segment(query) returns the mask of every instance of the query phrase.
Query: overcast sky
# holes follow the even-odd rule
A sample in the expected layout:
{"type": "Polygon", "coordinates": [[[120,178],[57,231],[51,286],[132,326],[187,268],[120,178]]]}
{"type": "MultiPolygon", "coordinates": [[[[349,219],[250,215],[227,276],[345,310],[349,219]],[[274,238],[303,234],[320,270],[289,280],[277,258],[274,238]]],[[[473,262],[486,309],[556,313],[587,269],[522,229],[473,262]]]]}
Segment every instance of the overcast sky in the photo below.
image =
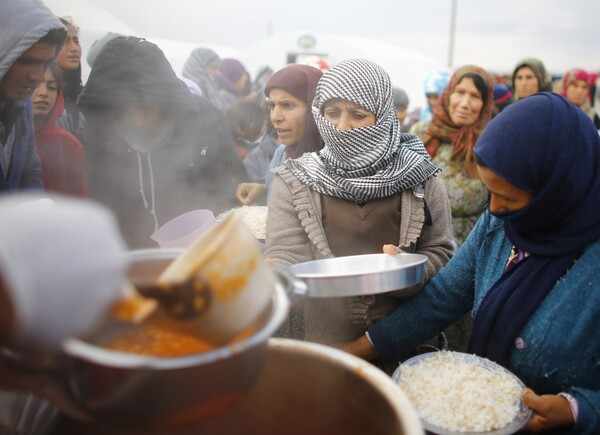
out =
{"type": "MultiPolygon", "coordinates": [[[[448,65],[451,6],[452,0],[278,0],[90,0],[94,4],[105,9],[127,24],[141,35],[226,45],[241,49],[271,34],[292,31],[314,31],[375,38],[413,49],[431,57],[444,65],[448,65]]],[[[494,72],[511,72],[515,64],[524,57],[539,57],[550,72],[560,74],[572,67],[578,66],[595,71],[600,70],[600,0],[457,0],[456,28],[453,61],[454,67],[469,63],[476,64],[494,72]]]]}

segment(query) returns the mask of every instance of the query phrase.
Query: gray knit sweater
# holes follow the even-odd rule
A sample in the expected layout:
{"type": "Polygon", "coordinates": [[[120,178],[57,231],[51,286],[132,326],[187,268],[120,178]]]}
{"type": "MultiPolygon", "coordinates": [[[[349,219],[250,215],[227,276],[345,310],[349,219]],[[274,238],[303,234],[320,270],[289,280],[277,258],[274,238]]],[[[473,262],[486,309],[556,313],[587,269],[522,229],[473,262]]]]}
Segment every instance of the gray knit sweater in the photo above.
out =
{"type": "MultiPolygon", "coordinates": [[[[302,262],[333,257],[322,223],[320,195],[298,180],[290,170],[282,166],[274,170],[276,175],[269,201],[267,224],[265,258],[271,259],[277,266],[285,266],[302,262]]],[[[426,255],[429,259],[425,267],[425,283],[447,263],[453,252],[452,240],[451,215],[445,187],[439,179],[432,177],[425,182],[425,200],[415,196],[411,190],[403,191],[401,201],[401,220],[397,244],[403,251],[426,255]],[[426,225],[424,200],[429,210],[432,224],[426,225]]],[[[420,291],[422,285],[396,292],[372,296],[319,299],[308,299],[304,301],[305,328],[305,338],[310,341],[324,343],[345,342],[353,340],[362,335],[370,324],[394,310],[404,300],[420,291]]]]}

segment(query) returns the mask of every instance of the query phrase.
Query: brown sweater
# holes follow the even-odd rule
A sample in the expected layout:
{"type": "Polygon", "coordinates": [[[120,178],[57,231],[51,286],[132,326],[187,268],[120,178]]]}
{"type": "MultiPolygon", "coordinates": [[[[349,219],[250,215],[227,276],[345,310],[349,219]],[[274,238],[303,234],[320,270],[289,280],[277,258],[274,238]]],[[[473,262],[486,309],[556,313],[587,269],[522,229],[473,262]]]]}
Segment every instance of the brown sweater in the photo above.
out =
{"type": "MultiPolygon", "coordinates": [[[[351,250],[346,248],[359,243],[339,241],[344,237],[356,240],[356,232],[342,220],[338,229],[334,229],[334,223],[328,219],[328,213],[335,205],[334,216],[344,214],[356,212],[357,205],[350,201],[325,199],[327,230],[323,226],[323,202],[321,196],[299,181],[290,170],[284,167],[275,168],[276,175],[269,201],[267,225],[265,258],[272,259],[279,267],[317,259],[335,257],[326,234],[334,234],[334,246],[343,246],[344,255],[351,255],[351,250]]],[[[417,197],[409,190],[398,195],[400,201],[393,199],[384,200],[377,209],[365,215],[365,220],[374,232],[372,240],[388,240],[390,230],[393,226],[390,216],[399,216],[396,238],[387,242],[396,244],[405,251],[426,255],[430,259],[425,268],[425,283],[447,262],[453,253],[452,241],[451,216],[444,184],[433,176],[425,182],[425,201],[430,212],[432,225],[425,225],[424,200],[417,197]],[[388,223],[381,225],[380,219],[385,219],[387,214],[388,223]],[[388,213],[382,213],[380,207],[385,208],[388,213]]],[[[306,340],[324,343],[347,342],[360,337],[372,322],[394,310],[405,299],[415,294],[422,288],[419,286],[388,294],[372,296],[319,299],[306,299],[304,304],[306,340]]],[[[365,211],[372,207],[375,201],[362,207],[365,211]]],[[[381,252],[381,247],[375,252],[381,252]]]]}

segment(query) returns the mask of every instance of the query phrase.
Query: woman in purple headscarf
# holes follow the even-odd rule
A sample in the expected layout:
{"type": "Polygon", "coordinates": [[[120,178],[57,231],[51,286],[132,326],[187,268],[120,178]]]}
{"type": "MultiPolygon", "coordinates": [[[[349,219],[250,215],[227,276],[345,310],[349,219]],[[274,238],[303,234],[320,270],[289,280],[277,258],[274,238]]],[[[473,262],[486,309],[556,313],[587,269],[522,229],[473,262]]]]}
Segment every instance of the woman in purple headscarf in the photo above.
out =
{"type": "Polygon", "coordinates": [[[307,152],[319,151],[323,145],[310,108],[315,95],[317,85],[323,73],[316,68],[306,65],[293,64],[280,69],[271,76],[267,82],[264,90],[269,108],[270,120],[277,135],[277,140],[280,145],[275,151],[270,164],[266,171],[266,184],[252,183],[243,183],[238,187],[236,195],[239,201],[245,205],[251,204],[265,194],[273,179],[272,168],[279,166],[288,158],[297,158],[307,152]]]}
{"type": "Polygon", "coordinates": [[[600,312],[600,215],[597,211],[600,198],[600,138],[591,120],[580,110],[563,97],[549,92],[540,92],[512,104],[489,123],[473,149],[481,178],[491,192],[488,208],[458,252],[417,296],[369,328],[366,335],[354,342],[340,346],[351,353],[369,359],[377,357],[400,359],[417,343],[441,330],[469,311],[474,312],[475,320],[468,352],[491,359],[512,371],[529,387],[523,394],[524,403],[533,410],[533,416],[523,430],[536,432],[553,429],[558,433],[595,434],[600,426],[600,329],[597,325],[600,312]]]}

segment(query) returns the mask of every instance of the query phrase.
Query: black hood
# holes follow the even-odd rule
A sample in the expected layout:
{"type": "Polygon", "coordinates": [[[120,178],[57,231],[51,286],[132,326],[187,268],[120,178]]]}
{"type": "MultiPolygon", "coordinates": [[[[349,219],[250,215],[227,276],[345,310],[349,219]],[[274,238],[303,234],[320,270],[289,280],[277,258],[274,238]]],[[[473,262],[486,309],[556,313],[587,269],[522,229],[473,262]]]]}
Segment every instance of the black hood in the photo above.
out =
{"type": "Polygon", "coordinates": [[[182,81],[178,79],[169,62],[162,51],[155,44],[136,37],[119,36],[108,42],[98,55],[94,63],[88,79],[77,101],[85,114],[89,110],[111,107],[130,107],[155,106],[198,112],[198,105],[196,100],[182,81]]]}

